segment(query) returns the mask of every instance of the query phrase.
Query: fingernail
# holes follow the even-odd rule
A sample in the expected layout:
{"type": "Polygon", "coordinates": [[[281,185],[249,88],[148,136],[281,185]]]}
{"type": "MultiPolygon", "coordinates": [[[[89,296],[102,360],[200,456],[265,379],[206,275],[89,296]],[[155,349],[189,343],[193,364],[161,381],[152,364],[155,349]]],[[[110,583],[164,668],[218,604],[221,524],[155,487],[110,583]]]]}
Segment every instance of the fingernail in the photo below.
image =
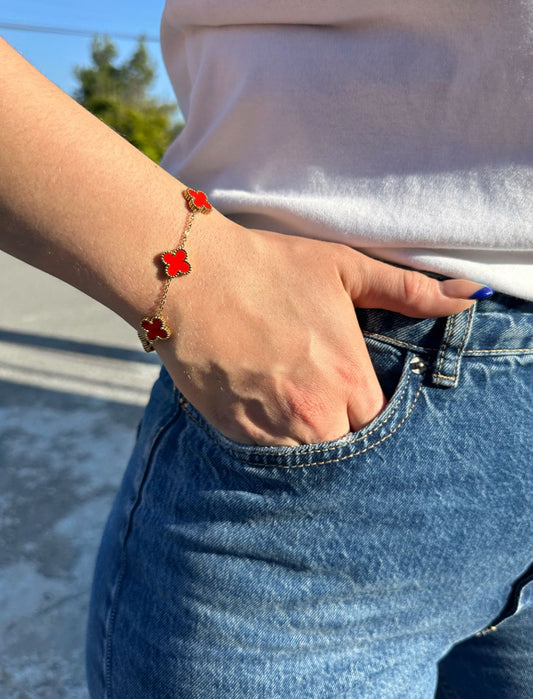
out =
{"type": "Polygon", "coordinates": [[[472,299],[483,299],[491,297],[494,293],[494,290],[488,286],[484,286],[472,294],[469,298],[472,299]]]}
{"type": "Polygon", "coordinates": [[[440,287],[443,294],[450,298],[479,300],[488,298],[492,296],[494,292],[491,287],[466,280],[461,280],[451,279],[440,282],[440,287]]]}

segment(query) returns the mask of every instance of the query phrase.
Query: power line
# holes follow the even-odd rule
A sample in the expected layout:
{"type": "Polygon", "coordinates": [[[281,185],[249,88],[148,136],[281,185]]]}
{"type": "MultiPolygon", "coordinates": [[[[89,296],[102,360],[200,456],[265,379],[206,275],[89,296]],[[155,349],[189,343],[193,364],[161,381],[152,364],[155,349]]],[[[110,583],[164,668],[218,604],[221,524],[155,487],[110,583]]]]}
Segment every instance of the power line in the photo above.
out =
{"type": "Polygon", "coordinates": [[[55,34],[77,36],[92,37],[96,34],[105,34],[116,39],[137,40],[142,36],[146,42],[153,43],[159,43],[159,37],[149,36],[138,34],[115,32],[102,32],[90,30],[69,28],[53,27],[34,25],[10,23],[0,22],[0,29],[48,34],[55,34]]]}

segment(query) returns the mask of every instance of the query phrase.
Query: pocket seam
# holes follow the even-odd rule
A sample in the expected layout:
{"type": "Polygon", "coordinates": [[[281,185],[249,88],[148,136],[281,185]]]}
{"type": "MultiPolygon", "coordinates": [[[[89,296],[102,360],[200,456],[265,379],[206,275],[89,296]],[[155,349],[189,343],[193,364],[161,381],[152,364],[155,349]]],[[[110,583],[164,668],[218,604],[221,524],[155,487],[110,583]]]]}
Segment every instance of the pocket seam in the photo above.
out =
{"type": "MultiPolygon", "coordinates": [[[[333,463],[357,456],[374,448],[395,434],[410,416],[419,398],[423,385],[422,380],[412,401],[408,411],[396,426],[392,430],[375,442],[355,452],[351,452],[346,455],[320,461],[309,461],[304,463],[286,465],[282,463],[274,462],[268,463],[269,454],[243,454],[239,449],[223,443],[220,438],[216,428],[210,428],[209,422],[204,423],[195,414],[196,408],[187,402],[182,403],[183,412],[216,444],[228,454],[247,465],[257,467],[267,467],[288,469],[333,463]]],[[[344,437],[330,445],[318,444],[298,455],[307,457],[319,452],[325,452],[351,446],[357,442],[367,438],[392,419],[402,405],[404,396],[410,385],[412,378],[415,374],[411,368],[410,363],[413,355],[406,357],[407,373],[405,377],[405,384],[401,391],[393,400],[397,404],[390,413],[367,433],[351,438],[349,433],[346,437],[346,443],[341,443],[344,437]]],[[[269,455],[279,458],[282,454],[269,455]]]]}
{"type": "Polygon", "coordinates": [[[429,347],[418,345],[383,334],[363,330],[363,337],[392,346],[402,348],[407,348],[413,350],[417,353],[429,353],[438,349],[438,347],[429,347]]]}
{"type": "MultiPolygon", "coordinates": [[[[415,395],[412,403],[407,413],[394,429],[377,441],[358,451],[343,456],[316,462],[312,461],[308,463],[284,465],[277,463],[255,463],[250,459],[245,461],[240,453],[233,452],[234,456],[245,463],[250,466],[261,467],[291,469],[322,465],[340,462],[350,458],[353,458],[374,448],[388,439],[401,427],[411,414],[417,402],[422,390],[423,384],[421,383],[415,395]]],[[[187,412],[188,416],[205,432],[205,427],[189,412],[187,412]]],[[[311,454],[317,451],[339,448],[339,445],[335,446],[325,447],[321,449],[310,450],[305,454],[311,454]]],[[[232,453],[230,448],[223,447],[228,453],[232,453]]]]}
{"type": "MultiPolygon", "coordinates": [[[[354,437],[350,440],[350,444],[360,441],[367,438],[389,421],[390,421],[395,414],[400,408],[403,397],[409,386],[412,371],[409,368],[409,373],[405,380],[405,385],[399,394],[394,397],[394,402],[397,403],[396,407],[380,422],[376,425],[373,428],[370,432],[354,437]]],[[[321,446],[318,444],[313,448],[307,450],[305,454],[311,454],[318,451],[329,451],[338,448],[338,444],[326,446],[321,446]]],[[[188,402],[182,405],[184,410],[202,429],[206,430],[206,426],[201,424],[199,421],[189,408],[190,404],[188,402]]],[[[215,435],[214,435],[216,439],[216,428],[213,428],[215,435]]],[[[228,446],[227,449],[230,450],[232,446],[228,446]]],[[[347,438],[350,438],[350,433],[348,433],[347,438]]]]}
{"type": "Polygon", "coordinates": [[[155,453],[161,441],[175,422],[179,421],[180,413],[171,412],[167,414],[164,420],[150,441],[150,447],[144,459],[142,474],[126,519],[125,527],[120,549],[120,564],[110,592],[109,607],[104,624],[102,659],[102,665],[105,693],[112,696],[113,674],[113,635],[121,597],[126,565],[127,550],[134,519],[144,492],[145,487],[152,471],[155,458],[155,453]]]}

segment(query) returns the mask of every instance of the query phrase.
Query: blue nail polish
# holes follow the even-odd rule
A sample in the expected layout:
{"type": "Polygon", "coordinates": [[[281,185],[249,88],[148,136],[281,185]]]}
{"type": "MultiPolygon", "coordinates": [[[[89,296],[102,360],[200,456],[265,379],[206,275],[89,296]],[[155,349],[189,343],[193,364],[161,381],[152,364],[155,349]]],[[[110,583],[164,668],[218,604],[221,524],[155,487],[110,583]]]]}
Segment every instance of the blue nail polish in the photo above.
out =
{"type": "Polygon", "coordinates": [[[472,299],[476,299],[476,300],[489,298],[493,295],[494,291],[490,286],[485,286],[478,290],[468,298],[472,299]]]}

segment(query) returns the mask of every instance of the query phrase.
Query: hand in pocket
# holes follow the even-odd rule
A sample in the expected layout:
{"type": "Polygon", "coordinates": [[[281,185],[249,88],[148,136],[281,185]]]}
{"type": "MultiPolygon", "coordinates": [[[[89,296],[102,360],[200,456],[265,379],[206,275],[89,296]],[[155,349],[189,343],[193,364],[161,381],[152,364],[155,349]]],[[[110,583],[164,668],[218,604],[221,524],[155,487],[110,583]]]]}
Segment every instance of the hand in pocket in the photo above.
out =
{"type": "Polygon", "coordinates": [[[481,285],[461,279],[439,282],[420,273],[403,270],[366,256],[344,245],[259,230],[248,230],[219,216],[208,234],[190,238],[190,252],[196,271],[172,287],[167,302],[167,313],[177,331],[168,342],[157,344],[158,352],[179,389],[217,429],[232,440],[246,444],[269,445],[293,445],[333,440],[367,425],[384,407],[387,402],[375,373],[353,307],[386,309],[421,318],[450,315],[466,309],[475,302],[468,299],[481,285]]]}

